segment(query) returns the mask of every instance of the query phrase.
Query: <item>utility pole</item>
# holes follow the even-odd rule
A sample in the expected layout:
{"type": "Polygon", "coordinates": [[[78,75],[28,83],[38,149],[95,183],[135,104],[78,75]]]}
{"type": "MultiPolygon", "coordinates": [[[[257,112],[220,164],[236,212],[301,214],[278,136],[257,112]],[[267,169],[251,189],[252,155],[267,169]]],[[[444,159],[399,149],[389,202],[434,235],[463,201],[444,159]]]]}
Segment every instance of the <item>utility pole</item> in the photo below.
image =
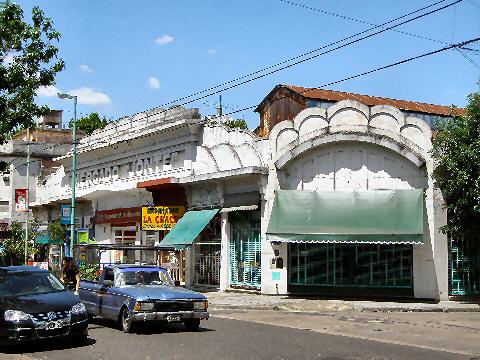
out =
{"type": "Polygon", "coordinates": [[[74,252],[75,230],[75,207],[76,197],[75,193],[76,181],[76,128],[76,123],[77,101],[77,96],[61,93],[57,93],[58,97],[61,99],[70,99],[74,101],[74,108],[73,131],[73,153],[72,176],[72,191],[70,220],[71,228],[70,243],[69,252],[68,256],[74,257],[74,252]]]}
{"type": "Polygon", "coordinates": [[[26,181],[27,187],[26,202],[26,221],[25,238],[24,251],[25,261],[25,265],[28,265],[28,250],[29,228],[29,199],[30,191],[29,187],[30,167],[30,130],[31,129],[27,128],[27,158],[26,177],[27,177],[26,181]]]}
{"type": "Polygon", "coordinates": [[[222,97],[223,96],[219,95],[219,109],[220,121],[223,115],[222,101],[222,97]]]}

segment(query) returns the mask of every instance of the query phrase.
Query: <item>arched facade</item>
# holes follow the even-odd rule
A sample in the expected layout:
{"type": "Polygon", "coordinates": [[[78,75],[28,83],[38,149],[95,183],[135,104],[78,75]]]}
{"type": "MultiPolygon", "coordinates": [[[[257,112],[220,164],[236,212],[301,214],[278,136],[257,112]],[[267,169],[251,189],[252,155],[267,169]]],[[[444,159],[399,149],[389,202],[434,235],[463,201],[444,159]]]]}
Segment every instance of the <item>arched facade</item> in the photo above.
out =
{"type": "MultiPolygon", "coordinates": [[[[433,162],[429,152],[431,148],[431,129],[421,118],[405,117],[401,111],[390,106],[376,106],[370,107],[355,101],[348,100],[335,103],[328,108],[309,108],[299,113],[293,121],[283,121],[272,129],[269,140],[272,153],[264,214],[264,229],[269,228],[276,194],[279,190],[290,190],[322,192],[361,192],[366,194],[381,190],[403,190],[422,189],[424,196],[423,206],[424,220],[422,244],[405,243],[393,245],[357,244],[337,244],[333,241],[321,241],[302,244],[292,242],[270,243],[271,237],[266,230],[262,263],[268,264],[276,257],[281,257],[284,265],[282,269],[263,268],[262,279],[266,279],[261,290],[267,293],[285,293],[305,290],[332,293],[345,291],[351,295],[361,288],[375,288],[374,294],[413,296],[419,298],[446,298],[448,292],[447,277],[447,264],[448,258],[446,237],[437,230],[445,218],[439,192],[434,189],[431,177],[433,162]],[[379,276],[388,279],[382,282],[374,279],[379,276]],[[348,277],[339,281],[340,276],[348,277]]],[[[376,220],[371,218],[373,226],[376,220]]]]}

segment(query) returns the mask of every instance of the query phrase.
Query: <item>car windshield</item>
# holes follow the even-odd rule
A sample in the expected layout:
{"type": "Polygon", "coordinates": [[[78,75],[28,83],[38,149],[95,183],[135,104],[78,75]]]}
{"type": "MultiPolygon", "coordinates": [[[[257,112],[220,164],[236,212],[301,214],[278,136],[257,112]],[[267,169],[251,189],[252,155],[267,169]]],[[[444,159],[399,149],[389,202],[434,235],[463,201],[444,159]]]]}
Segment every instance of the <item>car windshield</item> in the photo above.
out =
{"type": "Polygon", "coordinates": [[[132,285],[173,285],[172,280],[166,272],[155,270],[148,271],[142,270],[137,271],[130,271],[120,272],[117,277],[115,286],[119,287],[121,286],[132,285]]]}
{"type": "Polygon", "coordinates": [[[65,288],[58,279],[48,272],[27,272],[9,273],[0,273],[0,296],[16,296],[49,293],[63,291],[65,288]]]}

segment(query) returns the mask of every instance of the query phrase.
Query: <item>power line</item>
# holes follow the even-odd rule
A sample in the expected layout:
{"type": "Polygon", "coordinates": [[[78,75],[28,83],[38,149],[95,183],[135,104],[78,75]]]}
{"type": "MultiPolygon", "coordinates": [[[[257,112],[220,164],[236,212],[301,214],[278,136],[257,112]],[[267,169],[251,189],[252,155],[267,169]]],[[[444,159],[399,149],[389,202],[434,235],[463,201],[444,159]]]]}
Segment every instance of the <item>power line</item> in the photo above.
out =
{"type": "MultiPolygon", "coordinates": [[[[406,59],[387,65],[379,67],[375,69],[364,72],[344,78],[343,79],[324,84],[317,87],[306,89],[298,94],[303,94],[312,90],[321,89],[325,87],[334,85],[350,80],[370,74],[393,67],[425,57],[439,53],[448,50],[456,48],[460,48],[466,45],[476,42],[480,41],[480,38],[477,38],[448,46],[443,48],[406,59]]],[[[251,109],[256,108],[261,104],[258,104],[243,108],[237,111],[226,114],[227,115],[235,114],[234,113],[251,109]]],[[[284,96],[277,99],[272,100],[277,101],[288,97],[284,96]]]]}
{"type": "Polygon", "coordinates": [[[377,35],[384,32],[418,19],[432,14],[449,7],[454,5],[463,1],[464,0],[456,0],[454,2],[426,13],[422,14],[410,19],[404,21],[400,23],[386,28],[373,33],[351,41],[328,50],[297,61],[292,63],[273,70],[243,81],[229,86],[220,90],[217,90],[206,95],[184,102],[177,106],[183,106],[188,104],[222,92],[259,79],[273,74],[286,69],[300,64],[327,54],[340,49],[377,35]]]}
{"type": "MultiPolygon", "coordinates": [[[[445,2],[447,0],[441,0],[434,3],[411,12],[380,24],[368,29],[331,43],[309,51],[277,63],[236,78],[194,93],[176,99],[163,104],[158,107],[163,107],[174,104],[180,101],[186,100],[199,95],[236,82],[261,73],[274,68],[301,58],[327,48],[333,46],[364,34],[397,21],[445,2]]],[[[458,0],[451,4],[428,13],[426,15],[436,12],[460,2],[464,0],[458,0]]],[[[391,28],[393,28],[404,24],[402,23],[391,28]]],[[[412,21],[418,19],[418,17],[411,20],[412,21]]],[[[213,94],[219,93],[218,91],[213,94]]],[[[187,102],[186,104],[191,102],[187,102]]]]}
{"type": "MultiPolygon", "coordinates": [[[[379,25],[362,20],[327,11],[321,9],[315,8],[302,4],[286,0],[277,0],[283,3],[295,6],[325,14],[343,19],[367,25],[376,27],[382,25],[379,25]]],[[[409,32],[398,30],[393,29],[392,31],[413,37],[438,43],[441,43],[446,45],[450,43],[424,36],[415,34],[409,32]]]]}

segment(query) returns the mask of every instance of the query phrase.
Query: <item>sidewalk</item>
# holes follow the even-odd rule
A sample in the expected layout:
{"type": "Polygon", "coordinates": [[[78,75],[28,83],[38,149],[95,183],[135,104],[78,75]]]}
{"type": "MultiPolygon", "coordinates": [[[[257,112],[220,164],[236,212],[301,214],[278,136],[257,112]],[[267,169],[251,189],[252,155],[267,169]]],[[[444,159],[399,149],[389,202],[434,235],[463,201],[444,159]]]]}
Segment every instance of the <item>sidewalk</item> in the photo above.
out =
{"type": "Polygon", "coordinates": [[[204,294],[208,297],[210,310],[269,310],[297,312],[351,311],[370,312],[480,312],[480,304],[455,301],[442,301],[438,303],[422,302],[367,301],[361,300],[343,300],[317,299],[269,295],[264,295],[252,293],[218,292],[205,292],[204,294]]]}

